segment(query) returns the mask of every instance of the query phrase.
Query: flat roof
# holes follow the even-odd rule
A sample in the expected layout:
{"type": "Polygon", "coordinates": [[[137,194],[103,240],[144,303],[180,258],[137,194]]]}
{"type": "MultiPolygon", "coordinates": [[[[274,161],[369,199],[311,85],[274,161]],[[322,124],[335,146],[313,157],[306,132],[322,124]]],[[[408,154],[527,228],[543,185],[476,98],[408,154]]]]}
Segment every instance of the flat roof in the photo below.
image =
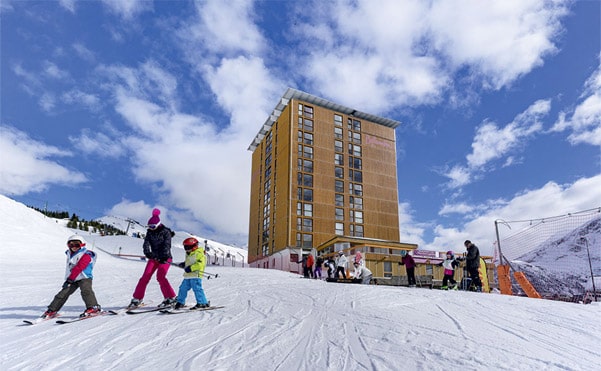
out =
{"type": "Polygon", "coordinates": [[[272,113],[267,119],[248,148],[249,151],[254,151],[258,145],[263,139],[272,126],[277,120],[285,108],[292,99],[296,99],[341,113],[388,127],[395,128],[400,125],[399,121],[385,118],[356,110],[349,107],[334,103],[325,99],[292,88],[288,88],[274,109],[272,113]]]}

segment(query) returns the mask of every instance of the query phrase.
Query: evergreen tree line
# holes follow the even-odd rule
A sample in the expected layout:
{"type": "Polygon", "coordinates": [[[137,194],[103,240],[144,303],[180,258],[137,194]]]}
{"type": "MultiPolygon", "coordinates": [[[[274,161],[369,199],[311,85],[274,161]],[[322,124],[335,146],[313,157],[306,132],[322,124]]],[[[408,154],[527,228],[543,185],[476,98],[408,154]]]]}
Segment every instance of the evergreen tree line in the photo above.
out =
{"type": "Polygon", "coordinates": [[[65,219],[69,218],[69,221],[66,226],[69,228],[96,233],[100,233],[104,235],[125,235],[125,232],[111,225],[92,220],[90,221],[81,218],[74,213],[70,218],[69,216],[69,212],[65,211],[54,211],[42,210],[36,207],[28,206],[31,208],[49,217],[59,219],[65,219]]]}

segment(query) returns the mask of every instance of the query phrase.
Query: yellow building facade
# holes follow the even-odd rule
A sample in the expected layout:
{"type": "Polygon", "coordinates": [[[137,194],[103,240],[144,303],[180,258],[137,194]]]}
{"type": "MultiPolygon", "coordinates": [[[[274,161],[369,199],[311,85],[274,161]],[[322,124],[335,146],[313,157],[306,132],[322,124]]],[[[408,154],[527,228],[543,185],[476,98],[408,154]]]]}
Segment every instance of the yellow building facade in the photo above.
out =
{"type": "MultiPolygon", "coordinates": [[[[332,248],[323,244],[338,236],[365,240],[365,246],[384,242],[398,249],[415,249],[415,245],[399,244],[399,229],[395,129],[400,123],[396,121],[361,112],[294,89],[288,89],[261,128],[248,149],[252,152],[252,173],[251,178],[248,259],[250,266],[296,271],[301,256],[312,251],[319,256],[318,247],[332,248]]],[[[334,247],[338,251],[344,248],[334,247]]]]}

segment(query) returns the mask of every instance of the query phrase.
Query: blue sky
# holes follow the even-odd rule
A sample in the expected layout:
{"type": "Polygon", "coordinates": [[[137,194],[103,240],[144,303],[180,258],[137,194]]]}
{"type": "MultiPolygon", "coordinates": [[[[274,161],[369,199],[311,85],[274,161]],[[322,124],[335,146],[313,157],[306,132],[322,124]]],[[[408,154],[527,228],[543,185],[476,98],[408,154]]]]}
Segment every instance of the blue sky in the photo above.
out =
{"type": "Polygon", "coordinates": [[[419,244],[423,248],[463,251],[462,241],[469,237],[487,253],[491,251],[495,219],[518,220],[554,216],[601,206],[601,4],[597,1],[295,1],[205,1],[1,1],[1,52],[0,193],[30,205],[74,212],[90,219],[110,214],[131,217],[145,224],[153,207],[162,208],[165,224],[223,242],[243,245],[247,243],[250,167],[249,144],[288,86],[364,111],[400,121],[397,138],[401,241],[419,244]]]}

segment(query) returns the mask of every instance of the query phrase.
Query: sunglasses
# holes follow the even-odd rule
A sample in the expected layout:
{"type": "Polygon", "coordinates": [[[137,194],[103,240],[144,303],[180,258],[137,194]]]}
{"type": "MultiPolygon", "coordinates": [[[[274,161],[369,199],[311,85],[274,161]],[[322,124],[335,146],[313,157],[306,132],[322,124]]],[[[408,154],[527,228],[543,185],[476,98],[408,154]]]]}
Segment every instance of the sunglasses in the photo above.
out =
{"type": "Polygon", "coordinates": [[[148,229],[154,230],[159,226],[156,224],[150,224],[149,226],[148,224],[148,229]]]}
{"type": "Polygon", "coordinates": [[[81,248],[82,245],[79,243],[68,243],[68,247],[71,248],[81,248]]]}

